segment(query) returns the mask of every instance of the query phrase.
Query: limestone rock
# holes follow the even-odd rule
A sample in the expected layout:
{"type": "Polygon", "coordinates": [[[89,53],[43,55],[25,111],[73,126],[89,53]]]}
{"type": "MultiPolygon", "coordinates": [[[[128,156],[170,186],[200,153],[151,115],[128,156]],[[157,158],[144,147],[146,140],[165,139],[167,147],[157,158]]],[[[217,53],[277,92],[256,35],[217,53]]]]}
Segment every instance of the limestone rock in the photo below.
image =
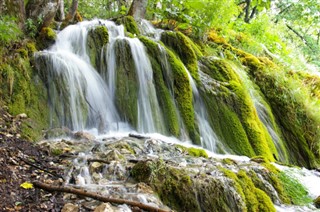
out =
{"type": "Polygon", "coordinates": [[[68,204],[65,204],[61,211],[62,212],[75,212],[79,211],[79,207],[76,205],[70,203],[66,203],[68,204]]]}
{"type": "Polygon", "coordinates": [[[75,139],[84,140],[90,141],[95,140],[95,136],[87,132],[79,131],[80,132],[76,132],[74,135],[74,137],[75,139]]]}

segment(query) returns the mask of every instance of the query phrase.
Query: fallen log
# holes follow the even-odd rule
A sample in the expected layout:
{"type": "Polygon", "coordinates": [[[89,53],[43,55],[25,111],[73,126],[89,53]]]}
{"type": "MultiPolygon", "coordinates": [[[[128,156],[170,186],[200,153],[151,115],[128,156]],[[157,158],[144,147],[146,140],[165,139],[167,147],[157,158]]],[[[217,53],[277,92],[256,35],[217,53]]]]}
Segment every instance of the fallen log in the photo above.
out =
{"type": "Polygon", "coordinates": [[[51,192],[59,192],[70,193],[85,197],[93,198],[93,199],[105,202],[120,204],[126,204],[130,206],[137,207],[144,210],[154,212],[168,212],[170,211],[147,205],[139,202],[128,200],[115,198],[107,197],[98,194],[93,192],[89,192],[84,190],[76,189],[71,187],[63,186],[56,186],[44,183],[38,181],[34,181],[33,184],[35,187],[51,192]]]}

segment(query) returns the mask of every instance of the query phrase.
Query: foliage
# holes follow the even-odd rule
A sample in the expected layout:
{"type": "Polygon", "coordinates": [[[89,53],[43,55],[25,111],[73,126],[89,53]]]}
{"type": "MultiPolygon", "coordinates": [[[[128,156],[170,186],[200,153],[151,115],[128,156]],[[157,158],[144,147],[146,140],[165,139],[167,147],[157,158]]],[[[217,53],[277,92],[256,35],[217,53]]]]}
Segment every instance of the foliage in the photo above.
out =
{"type": "Polygon", "coordinates": [[[15,18],[11,16],[3,15],[5,16],[0,16],[0,44],[4,45],[7,44],[12,43],[19,40],[19,39],[22,34],[22,32],[16,22],[16,18],[15,18]]]}
{"type": "Polygon", "coordinates": [[[193,34],[196,38],[201,38],[207,30],[211,27],[222,27],[227,26],[232,19],[237,15],[238,11],[238,7],[234,3],[234,1],[224,1],[204,0],[194,1],[190,0],[186,0],[182,5],[180,0],[150,0],[148,7],[148,12],[147,17],[162,21],[167,20],[173,20],[177,21],[180,25],[191,26],[193,34]]]}
{"type": "Polygon", "coordinates": [[[29,37],[33,38],[37,35],[39,26],[42,24],[43,20],[41,16],[39,16],[36,21],[32,20],[34,19],[28,18],[25,23],[25,28],[26,32],[29,37]]]}
{"type": "Polygon", "coordinates": [[[115,1],[109,0],[90,0],[86,1],[79,1],[79,12],[80,10],[82,16],[86,19],[99,18],[110,18],[119,16],[124,15],[127,13],[128,7],[128,1],[124,0],[115,1]]]}
{"type": "Polygon", "coordinates": [[[283,172],[279,172],[278,177],[281,181],[284,187],[284,189],[285,193],[289,196],[291,200],[294,205],[303,205],[312,202],[312,200],[308,195],[306,188],[301,185],[298,180],[292,177],[290,177],[283,172]]]}

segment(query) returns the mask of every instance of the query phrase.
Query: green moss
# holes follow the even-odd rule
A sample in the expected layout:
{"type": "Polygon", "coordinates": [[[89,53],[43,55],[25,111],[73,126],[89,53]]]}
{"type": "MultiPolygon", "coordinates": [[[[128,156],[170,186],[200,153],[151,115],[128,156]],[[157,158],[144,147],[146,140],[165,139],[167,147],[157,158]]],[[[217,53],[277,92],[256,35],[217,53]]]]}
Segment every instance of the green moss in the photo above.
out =
{"type": "Polygon", "coordinates": [[[125,17],[118,18],[116,21],[117,24],[123,24],[127,32],[129,32],[135,35],[140,35],[140,32],[138,27],[137,24],[132,16],[123,16],[125,17]]]}
{"type": "Polygon", "coordinates": [[[156,162],[152,161],[145,161],[139,162],[132,168],[131,175],[135,180],[144,182],[150,184],[153,189],[159,194],[159,196],[163,203],[167,205],[171,208],[178,211],[200,211],[195,192],[192,187],[192,181],[190,177],[186,172],[186,171],[171,167],[167,165],[161,160],[156,162]]]}
{"type": "Polygon", "coordinates": [[[55,41],[57,36],[55,32],[52,28],[47,27],[43,27],[45,28],[42,28],[37,39],[37,49],[41,49],[39,50],[45,49],[49,47],[54,44],[55,41]]]}
{"type": "Polygon", "coordinates": [[[58,156],[62,154],[63,152],[63,150],[59,149],[51,149],[51,154],[55,156],[58,156]]]}
{"type": "MultiPolygon", "coordinates": [[[[29,58],[25,55],[22,57],[19,53],[16,56],[6,60],[6,64],[1,66],[1,75],[0,79],[1,83],[1,100],[9,107],[9,111],[13,116],[22,113],[27,113],[28,119],[22,121],[21,132],[19,132],[24,139],[31,140],[37,140],[41,138],[42,134],[42,129],[48,127],[48,121],[49,113],[46,100],[46,93],[43,85],[39,81],[35,73],[30,64],[29,58]]],[[[26,45],[21,48],[27,49],[26,45]]]]}
{"type": "Polygon", "coordinates": [[[227,177],[233,180],[235,184],[235,187],[237,191],[243,200],[245,201],[247,208],[248,211],[276,211],[272,202],[269,196],[263,191],[256,187],[252,181],[248,176],[245,171],[241,170],[236,174],[227,169],[221,168],[221,169],[225,175],[227,177]]]}
{"type": "Polygon", "coordinates": [[[170,63],[172,70],[174,81],[173,79],[174,92],[174,96],[179,108],[180,114],[188,131],[190,139],[196,144],[200,145],[200,138],[199,134],[195,120],[195,116],[194,112],[192,90],[188,76],[188,75],[182,63],[170,50],[166,49],[168,56],[168,62],[170,63]]]}
{"type": "Polygon", "coordinates": [[[172,135],[179,137],[180,133],[180,130],[178,116],[174,102],[173,98],[170,93],[168,84],[170,84],[166,78],[167,72],[166,68],[161,65],[163,62],[163,57],[165,53],[161,53],[157,43],[151,40],[144,37],[138,38],[143,42],[147,49],[150,61],[152,65],[154,82],[155,84],[158,101],[166,124],[167,131],[172,135]]]}
{"type": "Polygon", "coordinates": [[[204,149],[196,148],[192,147],[188,147],[190,148],[180,145],[175,145],[184,152],[188,153],[188,155],[195,157],[199,157],[208,158],[208,155],[204,149]]]}
{"type": "Polygon", "coordinates": [[[205,58],[201,58],[201,63],[203,64],[202,71],[204,72],[214,79],[220,84],[217,89],[217,93],[213,98],[211,92],[207,91],[204,95],[206,104],[208,105],[209,111],[213,117],[218,118],[219,122],[217,122],[212,118],[211,122],[219,132],[217,133],[223,137],[225,141],[232,150],[239,154],[243,154],[251,157],[255,155],[262,155],[272,162],[274,159],[273,154],[277,156],[277,152],[272,140],[266,129],[260,120],[257,113],[253,102],[247,89],[242,84],[242,82],[237,74],[227,62],[223,60],[205,58]],[[229,133],[226,132],[233,130],[233,132],[229,133]]]}
{"type": "Polygon", "coordinates": [[[170,32],[168,31],[161,34],[161,41],[178,55],[181,60],[189,71],[192,77],[197,81],[199,81],[198,69],[198,65],[197,56],[195,52],[193,47],[196,45],[191,45],[192,41],[180,32],[170,32]]]}
{"type": "Polygon", "coordinates": [[[129,43],[125,40],[117,40],[115,44],[116,62],[118,64],[116,70],[116,87],[115,102],[118,109],[120,115],[122,119],[128,121],[135,129],[138,124],[138,111],[137,107],[138,91],[139,87],[138,82],[136,75],[135,67],[130,48],[129,43]]]}
{"type": "Polygon", "coordinates": [[[104,26],[97,26],[96,28],[92,29],[88,32],[87,40],[87,44],[88,48],[87,47],[88,54],[90,58],[91,64],[98,70],[100,70],[101,53],[103,46],[107,44],[109,40],[109,36],[107,28],[104,26]]]}

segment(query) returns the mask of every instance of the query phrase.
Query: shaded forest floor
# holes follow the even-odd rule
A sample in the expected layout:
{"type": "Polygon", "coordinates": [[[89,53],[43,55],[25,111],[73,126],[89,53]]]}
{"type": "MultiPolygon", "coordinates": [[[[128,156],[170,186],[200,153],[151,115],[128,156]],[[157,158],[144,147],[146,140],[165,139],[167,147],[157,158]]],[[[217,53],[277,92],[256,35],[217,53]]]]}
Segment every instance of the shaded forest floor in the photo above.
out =
{"type": "Polygon", "coordinates": [[[60,211],[64,204],[61,193],[54,194],[48,193],[38,189],[32,188],[24,188],[20,185],[26,182],[30,183],[36,180],[39,181],[57,185],[62,182],[63,170],[58,168],[59,161],[58,157],[50,156],[47,150],[39,148],[33,143],[19,138],[20,127],[23,116],[12,117],[7,111],[5,107],[1,107],[0,112],[0,193],[1,198],[0,205],[0,211],[60,211]]]}

